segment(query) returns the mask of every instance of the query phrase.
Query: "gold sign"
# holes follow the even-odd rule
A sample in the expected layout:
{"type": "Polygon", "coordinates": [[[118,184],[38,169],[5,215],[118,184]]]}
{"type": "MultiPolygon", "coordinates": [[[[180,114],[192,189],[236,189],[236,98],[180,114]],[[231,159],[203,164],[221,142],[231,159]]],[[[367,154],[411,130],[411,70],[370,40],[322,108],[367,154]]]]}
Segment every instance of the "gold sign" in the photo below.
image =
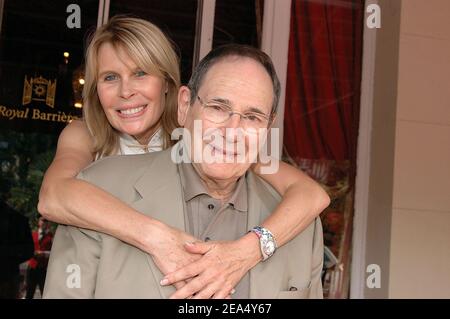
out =
{"type": "Polygon", "coordinates": [[[22,104],[25,105],[30,104],[32,100],[35,101],[45,102],[49,107],[54,108],[55,101],[56,87],[57,80],[55,78],[53,81],[45,79],[41,75],[37,78],[30,77],[29,81],[25,75],[23,94],[22,104]]]}

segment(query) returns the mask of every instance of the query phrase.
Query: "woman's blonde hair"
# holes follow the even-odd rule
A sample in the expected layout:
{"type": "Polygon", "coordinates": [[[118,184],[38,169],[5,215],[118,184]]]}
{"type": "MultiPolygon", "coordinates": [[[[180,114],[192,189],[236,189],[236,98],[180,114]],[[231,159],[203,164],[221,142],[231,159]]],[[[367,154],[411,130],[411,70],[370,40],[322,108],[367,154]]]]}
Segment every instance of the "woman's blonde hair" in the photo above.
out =
{"type": "Polygon", "coordinates": [[[109,22],[98,29],[93,35],[86,52],[86,60],[85,83],[83,90],[83,116],[94,142],[94,152],[99,156],[106,156],[114,154],[118,149],[119,133],[109,122],[100,103],[97,91],[98,69],[97,61],[99,48],[105,43],[111,43],[115,49],[123,49],[143,71],[153,75],[159,76],[166,81],[168,89],[165,98],[164,110],[160,120],[164,135],[164,149],[172,145],[170,136],[171,132],[178,126],[177,115],[177,97],[180,84],[179,63],[178,57],[174,50],[171,42],[158,27],[151,23],[141,19],[124,16],[114,16],[109,22]]]}

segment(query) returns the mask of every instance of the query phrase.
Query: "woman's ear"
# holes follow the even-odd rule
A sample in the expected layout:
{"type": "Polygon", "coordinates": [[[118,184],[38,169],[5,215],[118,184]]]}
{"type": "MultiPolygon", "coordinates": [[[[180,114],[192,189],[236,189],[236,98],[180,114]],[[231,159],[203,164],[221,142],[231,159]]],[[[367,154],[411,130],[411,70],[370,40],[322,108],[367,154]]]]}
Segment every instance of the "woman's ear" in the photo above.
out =
{"type": "Polygon", "coordinates": [[[181,86],[178,93],[178,122],[180,126],[184,126],[186,121],[187,115],[189,110],[190,102],[190,89],[186,86],[181,86]]]}

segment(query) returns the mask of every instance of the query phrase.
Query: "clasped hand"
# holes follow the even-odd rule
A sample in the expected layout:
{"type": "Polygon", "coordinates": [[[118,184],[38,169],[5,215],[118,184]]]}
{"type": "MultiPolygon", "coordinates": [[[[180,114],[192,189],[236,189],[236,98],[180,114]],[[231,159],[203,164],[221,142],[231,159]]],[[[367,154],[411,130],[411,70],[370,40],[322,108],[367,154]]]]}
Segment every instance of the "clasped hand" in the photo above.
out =
{"type": "Polygon", "coordinates": [[[193,237],[181,231],[171,229],[169,234],[165,233],[165,240],[161,238],[159,249],[152,254],[155,263],[165,276],[160,285],[174,285],[177,290],[170,298],[184,298],[203,299],[212,298],[216,299],[229,298],[237,285],[242,278],[261,258],[256,238],[251,238],[252,234],[235,241],[218,241],[200,242],[193,237]]]}

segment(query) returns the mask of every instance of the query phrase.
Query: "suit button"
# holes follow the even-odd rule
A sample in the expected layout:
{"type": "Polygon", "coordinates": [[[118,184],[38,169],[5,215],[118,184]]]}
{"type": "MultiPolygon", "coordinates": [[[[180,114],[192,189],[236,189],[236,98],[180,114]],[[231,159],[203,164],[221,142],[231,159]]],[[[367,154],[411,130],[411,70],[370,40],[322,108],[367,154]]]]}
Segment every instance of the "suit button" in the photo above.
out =
{"type": "Polygon", "coordinates": [[[298,291],[297,287],[291,287],[290,286],[289,291],[298,291]]]}
{"type": "Polygon", "coordinates": [[[213,204],[209,204],[208,207],[209,211],[210,210],[214,209],[214,205],[213,204]]]}

